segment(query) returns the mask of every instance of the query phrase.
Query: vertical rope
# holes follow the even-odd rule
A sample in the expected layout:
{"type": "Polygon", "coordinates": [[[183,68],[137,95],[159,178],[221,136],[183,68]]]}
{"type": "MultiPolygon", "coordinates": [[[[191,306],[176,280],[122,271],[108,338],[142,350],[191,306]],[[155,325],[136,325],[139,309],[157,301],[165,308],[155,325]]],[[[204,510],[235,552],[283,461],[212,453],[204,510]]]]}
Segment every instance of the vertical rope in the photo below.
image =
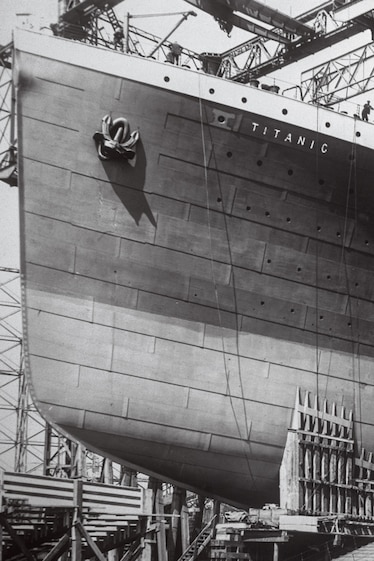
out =
{"type": "MultiPolygon", "coordinates": [[[[316,328],[316,344],[315,348],[316,372],[316,392],[317,398],[319,395],[320,386],[319,373],[319,285],[319,234],[318,225],[319,219],[318,208],[319,208],[317,203],[316,210],[316,229],[317,233],[316,242],[315,275],[316,283],[316,313],[315,311],[316,316],[315,320],[316,328]]],[[[317,104],[317,117],[316,121],[317,133],[316,164],[316,180],[318,180],[319,174],[319,107],[317,104]]]]}
{"type": "MultiPolygon", "coordinates": [[[[222,334],[222,317],[215,273],[212,240],[211,217],[210,218],[211,211],[209,199],[208,170],[208,166],[206,144],[204,130],[204,120],[202,98],[199,90],[199,109],[204,171],[204,179],[206,194],[206,201],[208,221],[208,226],[210,249],[210,253],[211,273],[214,286],[216,306],[218,315],[219,324],[221,331],[221,337],[226,383],[226,392],[229,398],[238,434],[242,442],[246,448],[248,443],[249,427],[245,404],[245,398],[241,372],[238,333],[239,332],[237,302],[236,301],[235,281],[233,280],[233,287],[235,303],[236,339],[236,352],[237,364],[241,395],[241,400],[243,407],[243,412],[246,436],[243,437],[237,413],[236,413],[230,386],[230,379],[226,353],[224,336],[222,334]]],[[[224,217],[230,263],[233,279],[234,279],[233,263],[229,237],[226,218],[223,211],[222,216],[224,217]]],[[[253,480],[253,477],[249,461],[247,450],[245,448],[244,451],[249,473],[253,480]]],[[[220,186],[218,172],[217,171],[217,181],[220,186]]],[[[211,135],[210,136],[210,142],[213,147],[211,135]]],[[[201,84],[199,80],[199,89],[201,84]]]]}
{"type": "MultiPolygon", "coordinates": [[[[347,235],[347,230],[349,206],[349,202],[351,193],[352,185],[354,190],[354,228],[357,223],[357,172],[356,157],[357,153],[356,136],[356,121],[355,119],[351,151],[349,177],[347,189],[345,212],[344,234],[343,236],[341,254],[341,263],[343,264],[348,298],[348,309],[352,332],[352,360],[354,403],[358,407],[357,416],[361,422],[362,412],[362,397],[360,384],[361,380],[360,361],[360,330],[359,307],[359,298],[356,299],[356,313],[354,314],[349,275],[347,262],[345,256],[345,250],[347,235]],[[357,338],[357,369],[355,363],[355,354],[356,354],[354,341],[355,327],[357,338]],[[355,318],[357,326],[353,323],[355,318]]],[[[362,443],[362,425],[360,421],[359,425],[360,439],[362,443]]]]}

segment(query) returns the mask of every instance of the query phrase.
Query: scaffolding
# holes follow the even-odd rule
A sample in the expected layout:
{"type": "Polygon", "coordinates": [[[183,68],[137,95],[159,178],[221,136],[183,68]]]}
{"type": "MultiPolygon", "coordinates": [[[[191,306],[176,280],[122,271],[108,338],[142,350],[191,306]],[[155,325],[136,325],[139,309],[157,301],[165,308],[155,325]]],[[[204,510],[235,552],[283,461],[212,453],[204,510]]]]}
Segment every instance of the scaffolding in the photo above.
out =
{"type": "Polygon", "coordinates": [[[35,561],[42,553],[44,559],[56,559],[69,550],[76,560],[94,556],[101,561],[106,559],[102,553],[114,550],[128,553],[131,549],[131,544],[139,544],[140,532],[140,523],[143,518],[151,515],[151,504],[148,491],[137,487],[131,487],[97,484],[76,479],[64,479],[13,473],[0,471],[0,526],[3,530],[3,535],[0,541],[0,559],[11,559],[20,552],[30,561],[35,561]]]}
{"type": "Polygon", "coordinates": [[[14,89],[12,77],[12,66],[11,62],[12,56],[12,43],[10,43],[0,48],[0,180],[5,182],[12,186],[17,185],[17,174],[16,161],[17,155],[15,131],[15,102],[14,89]]]}
{"type": "Polygon", "coordinates": [[[0,412],[1,419],[0,427],[0,465],[7,469],[11,469],[20,472],[40,472],[43,468],[43,456],[45,423],[38,414],[31,400],[24,375],[23,360],[23,348],[21,306],[20,295],[20,277],[18,269],[7,268],[1,267],[0,272],[0,412]]]}

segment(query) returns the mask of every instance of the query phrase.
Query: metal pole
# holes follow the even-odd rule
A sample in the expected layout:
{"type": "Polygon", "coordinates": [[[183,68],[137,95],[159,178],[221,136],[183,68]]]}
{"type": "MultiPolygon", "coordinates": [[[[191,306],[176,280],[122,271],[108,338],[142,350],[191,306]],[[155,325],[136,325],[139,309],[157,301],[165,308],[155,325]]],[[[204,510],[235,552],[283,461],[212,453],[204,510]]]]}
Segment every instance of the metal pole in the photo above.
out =
{"type": "Polygon", "coordinates": [[[148,56],[149,57],[153,56],[153,55],[161,46],[172,34],[188,17],[190,15],[194,15],[194,16],[198,15],[194,12],[190,12],[183,14],[183,16],[181,19],[168,34],[164,39],[160,40],[158,44],[156,46],[151,52],[148,56]]]}
{"type": "Polygon", "coordinates": [[[77,524],[81,521],[82,501],[82,480],[74,480],[74,511],[72,533],[72,548],[71,557],[72,561],[82,561],[82,538],[81,534],[77,528],[77,524]]]}
{"type": "Polygon", "coordinates": [[[130,17],[131,17],[129,12],[127,12],[126,15],[126,20],[125,39],[125,52],[128,53],[129,53],[130,48],[129,41],[129,35],[130,21],[130,17]]]}

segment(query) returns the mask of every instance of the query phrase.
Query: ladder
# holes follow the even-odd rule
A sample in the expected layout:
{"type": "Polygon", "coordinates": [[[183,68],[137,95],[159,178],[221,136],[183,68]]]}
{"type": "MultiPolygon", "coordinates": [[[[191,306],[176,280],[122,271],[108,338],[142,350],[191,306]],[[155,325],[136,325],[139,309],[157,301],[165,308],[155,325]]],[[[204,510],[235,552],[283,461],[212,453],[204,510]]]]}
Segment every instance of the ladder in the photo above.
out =
{"type": "Polygon", "coordinates": [[[121,28],[122,26],[117,17],[112,7],[108,5],[105,10],[108,17],[109,22],[112,26],[114,31],[115,30],[121,28]]]}
{"type": "Polygon", "coordinates": [[[203,551],[210,541],[213,535],[214,523],[216,516],[214,516],[206,526],[202,530],[193,541],[185,551],[179,558],[178,561],[194,561],[203,551]]]}

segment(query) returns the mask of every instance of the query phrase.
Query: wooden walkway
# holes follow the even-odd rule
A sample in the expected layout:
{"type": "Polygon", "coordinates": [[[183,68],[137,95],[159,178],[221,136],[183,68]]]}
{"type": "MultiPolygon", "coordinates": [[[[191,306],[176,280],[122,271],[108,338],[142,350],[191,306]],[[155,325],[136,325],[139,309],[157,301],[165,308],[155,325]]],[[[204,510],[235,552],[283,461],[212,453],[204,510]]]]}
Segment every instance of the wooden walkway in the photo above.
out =
{"type": "Polygon", "coordinates": [[[75,547],[83,552],[90,549],[97,559],[103,560],[102,552],[128,545],[136,541],[139,529],[138,524],[143,517],[151,514],[151,504],[148,498],[149,492],[141,488],[125,487],[87,482],[79,480],[63,479],[0,471],[0,558],[4,560],[12,558],[16,553],[22,552],[29,561],[34,560],[40,551],[47,552],[52,549],[59,547],[56,554],[50,557],[50,561],[61,555],[61,551],[67,551],[69,547],[75,547]]]}

